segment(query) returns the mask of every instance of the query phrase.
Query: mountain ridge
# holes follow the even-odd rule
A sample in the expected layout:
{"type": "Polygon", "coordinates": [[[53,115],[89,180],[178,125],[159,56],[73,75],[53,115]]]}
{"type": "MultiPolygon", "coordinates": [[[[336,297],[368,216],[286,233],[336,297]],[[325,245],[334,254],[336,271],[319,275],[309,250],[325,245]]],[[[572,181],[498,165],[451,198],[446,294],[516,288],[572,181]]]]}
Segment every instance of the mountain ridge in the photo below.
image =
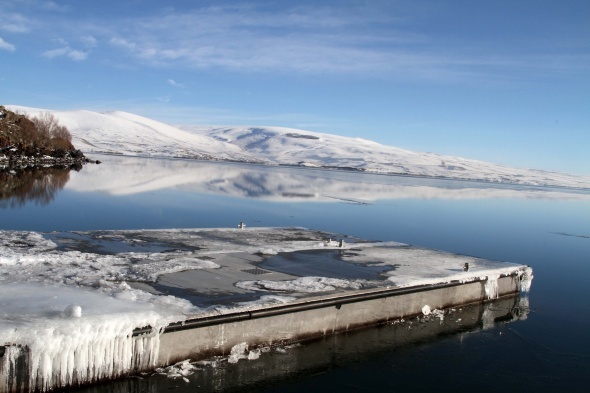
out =
{"type": "Polygon", "coordinates": [[[57,111],[9,105],[10,109],[34,115],[43,112],[51,113],[71,131],[75,145],[86,153],[94,153],[239,162],[335,169],[343,169],[382,174],[419,176],[540,186],[553,186],[575,188],[590,188],[590,177],[535,169],[517,168],[470,159],[431,153],[416,152],[382,144],[369,140],[284,127],[183,125],[173,126],[145,117],[122,111],[114,111],[101,113],[84,110],[72,111],[57,111]]]}

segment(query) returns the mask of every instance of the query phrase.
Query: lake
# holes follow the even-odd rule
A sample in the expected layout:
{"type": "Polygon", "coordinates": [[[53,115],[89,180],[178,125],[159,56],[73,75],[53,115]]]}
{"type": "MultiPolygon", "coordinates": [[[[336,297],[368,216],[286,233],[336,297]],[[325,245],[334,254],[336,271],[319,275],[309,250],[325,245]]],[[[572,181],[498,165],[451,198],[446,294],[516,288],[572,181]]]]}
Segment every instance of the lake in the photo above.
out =
{"type": "Polygon", "coordinates": [[[526,316],[517,321],[497,322],[492,326],[479,323],[466,330],[436,330],[420,339],[396,339],[403,334],[399,326],[387,325],[283,349],[280,353],[261,354],[260,359],[206,368],[189,377],[189,382],[158,376],[135,378],[86,389],[86,391],[195,391],[323,391],[327,389],[379,391],[422,389],[495,391],[508,389],[526,391],[582,390],[590,381],[590,284],[590,192],[586,191],[367,174],[354,172],[113,156],[97,156],[103,164],[86,166],[80,171],[25,174],[18,181],[11,175],[0,178],[13,191],[3,191],[0,201],[0,229],[47,231],[110,229],[236,227],[241,221],[250,226],[301,226],[376,240],[400,242],[490,259],[531,265],[534,275],[526,316]]]}

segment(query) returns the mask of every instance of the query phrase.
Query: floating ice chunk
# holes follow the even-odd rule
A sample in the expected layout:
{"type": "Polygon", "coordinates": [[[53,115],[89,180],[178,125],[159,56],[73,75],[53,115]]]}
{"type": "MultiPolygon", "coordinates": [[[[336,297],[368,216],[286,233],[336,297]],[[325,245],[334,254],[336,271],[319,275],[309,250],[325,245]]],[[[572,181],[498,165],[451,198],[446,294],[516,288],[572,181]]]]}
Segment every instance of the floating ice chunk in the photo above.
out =
{"type": "Polygon", "coordinates": [[[234,345],[231,349],[229,357],[228,358],[228,362],[231,363],[236,363],[241,359],[245,359],[249,357],[245,354],[248,349],[248,344],[245,342],[234,345]]]}
{"type": "Polygon", "coordinates": [[[425,305],[424,307],[423,305],[422,312],[424,316],[427,316],[431,314],[431,309],[429,305],[425,305]]]}
{"type": "Polygon", "coordinates": [[[64,311],[64,316],[68,318],[80,318],[82,315],[82,308],[78,305],[71,304],[66,307],[64,311]]]}
{"type": "Polygon", "coordinates": [[[157,374],[165,375],[169,378],[173,379],[182,378],[186,383],[190,382],[186,377],[193,374],[197,367],[192,364],[189,359],[185,360],[164,368],[159,368],[155,370],[157,374]]]}
{"type": "Polygon", "coordinates": [[[431,315],[437,318],[442,322],[444,319],[444,310],[434,309],[436,310],[433,310],[431,315]]]}
{"type": "Polygon", "coordinates": [[[248,354],[248,360],[255,360],[259,358],[261,353],[261,351],[259,350],[250,350],[248,354]]]}

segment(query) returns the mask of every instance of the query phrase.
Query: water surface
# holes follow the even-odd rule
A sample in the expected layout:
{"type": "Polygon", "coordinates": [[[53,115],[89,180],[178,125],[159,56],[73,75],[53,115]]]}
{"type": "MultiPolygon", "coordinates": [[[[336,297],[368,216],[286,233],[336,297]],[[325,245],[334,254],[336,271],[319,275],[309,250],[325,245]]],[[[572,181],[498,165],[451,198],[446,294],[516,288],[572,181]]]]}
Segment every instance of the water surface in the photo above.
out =
{"type": "Polygon", "coordinates": [[[249,226],[300,226],[376,240],[395,241],[490,259],[531,265],[535,275],[529,297],[530,309],[526,319],[485,326],[480,322],[469,329],[400,344],[387,326],[338,336],[290,349],[287,356],[271,355],[260,361],[243,361],[226,369],[202,371],[218,381],[235,381],[206,387],[195,377],[187,383],[154,376],[141,386],[128,382],[94,388],[103,391],[111,390],[166,391],[178,385],[187,391],[215,391],[218,385],[236,391],[323,391],[327,389],[381,391],[418,389],[494,391],[510,389],[528,391],[581,390],[589,383],[590,355],[590,239],[590,193],[582,191],[376,175],[346,172],[170,160],[100,157],[104,164],[85,166],[81,172],[71,172],[66,184],[51,194],[53,198],[43,205],[31,200],[16,204],[0,204],[0,229],[49,231],[114,229],[217,227],[235,227],[241,220],[249,226]],[[280,370],[266,379],[236,378],[251,373],[263,373],[270,363],[280,370]],[[317,353],[326,361],[316,368],[304,365],[317,353]]]}

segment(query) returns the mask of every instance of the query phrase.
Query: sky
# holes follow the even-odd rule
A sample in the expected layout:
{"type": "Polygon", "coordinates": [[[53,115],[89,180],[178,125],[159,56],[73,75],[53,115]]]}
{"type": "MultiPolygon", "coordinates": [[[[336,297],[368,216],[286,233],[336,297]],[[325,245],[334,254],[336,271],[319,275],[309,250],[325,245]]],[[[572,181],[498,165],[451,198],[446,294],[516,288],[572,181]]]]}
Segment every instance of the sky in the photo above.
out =
{"type": "Polygon", "coordinates": [[[55,110],[127,111],[174,125],[238,125],[281,126],[368,139],[400,148],[472,158],[501,164],[590,175],[590,0],[416,0],[262,1],[116,0],[88,1],[0,0],[0,105],[19,105],[55,110]]]}

